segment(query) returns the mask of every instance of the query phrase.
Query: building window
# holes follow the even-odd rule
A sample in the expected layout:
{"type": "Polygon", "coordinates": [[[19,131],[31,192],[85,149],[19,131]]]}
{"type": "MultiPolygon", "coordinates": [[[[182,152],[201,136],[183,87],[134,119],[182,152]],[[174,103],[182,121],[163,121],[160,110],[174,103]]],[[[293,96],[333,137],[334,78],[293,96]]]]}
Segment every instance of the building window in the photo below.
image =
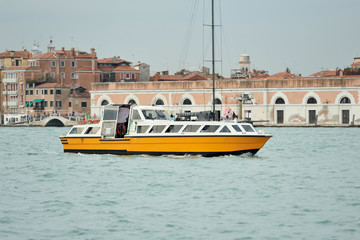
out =
{"type": "Polygon", "coordinates": [[[106,100],[104,100],[101,102],[101,106],[104,106],[109,104],[110,103],[106,100]]]}
{"type": "Polygon", "coordinates": [[[81,102],[81,106],[84,108],[88,107],[87,106],[87,102],[81,102]]]}
{"type": "Polygon", "coordinates": [[[71,67],[76,67],[76,62],[74,61],[71,62],[71,67]]]}
{"type": "Polygon", "coordinates": [[[311,97],[307,100],[307,104],[317,104],[317,100],[315,98],[311,97]]]}
{"type": "Polygon", "coordinates": [[[37,89],[36,91],[36,95],[39,95],[39,93],[37,89]]]}
{"type": "Polygon", "coordinates": [[[277,98],[275,102],[275,104],[285,104],[285,102],[283,98],[277,98]]]}
{"type": "Polygon", "coordinates": [[[221,100],[217,98],[215,100],[215,104],[222,104],[221,100]]]}
{"type": "Polygon", "coordinates": [[[50,90],[50,95],[53,95],[53,90],[50,90]]]}
{"type": "Polygon", "coordinates": [[[46,101],[44,101],[44,107],[48,107],[48,102],[46,101]]]}
{"type": "Polygon", "coordinates": [[[341,97],[340,104],[351,104],[351,100],[347,97],[343,97],[342,99],[341,97]]]}
{"type": "Polygon", "coordinates": [[[56,106],[57,108],[61,108],[61,104],[62,106],[61,101],[56,101],[56,106]]]}
{"type": "Polygon", "coordinates": [[[69,102],[69,107],[71,107],[71,102],[69,102]]]}
{"type": "Polygon", "coordinates": [[[77,73],[73,72],[71,74],[71,78],[73,79],[77,79],[77,73]]]}
{"type": "Polygon", "coordinates": [[[50,107],[53,107],[53,101],[50,101],[50,107]]]}
{"type": "Polygon", "coordinates": [[[48,94],[46,89],[45,91],[44,89],[44,95],[47,95],[48,94]]]}
{"type": "Polygon", "coordinates": [[[26,90],[26,95],[29,95],[29,90],[26,90]]]}
{"type": "Polygon", "coordinates": [[[192,103],[190,99],[186,99],[183,101],[183,105],[192,105],[192,103]]]}
{"type": "Polygon", "coordinates": [[[61,61],[60,64],[61,67],[65,67],[65,62],[63,61],[61,61]]]}
{"type": "Polygon", "coordinates": [[[56,95],[61,95],[61,90],[56,90],[56,95]]]}
{"type": "Polygon", "coordinates": [[[159,99],[158,99],[155,104],[156,105],[164,105],[164,104],[163,100],[159,99]]]}
{"type": "Polygon", "coordinates": [[[136,105],[137,104],[135,100],[131,99],[132,100],[129,100],[128,104],[132,105],[136,105]]]}
{"type": "Polygon", "coordinates": [[[55,61],[51,61],[51,67],[56,67],[56,62],[55,61]]]}
{"type": "Polygon", "coordinates": [[[30,95],[33,95],[33,90],[30,90],[30,95]]]}
{"type": "Polygon", "coordinates": [[[65,73],[63,72],[61,72],[60,75],[62,78],[65,78],[65,73]]]}

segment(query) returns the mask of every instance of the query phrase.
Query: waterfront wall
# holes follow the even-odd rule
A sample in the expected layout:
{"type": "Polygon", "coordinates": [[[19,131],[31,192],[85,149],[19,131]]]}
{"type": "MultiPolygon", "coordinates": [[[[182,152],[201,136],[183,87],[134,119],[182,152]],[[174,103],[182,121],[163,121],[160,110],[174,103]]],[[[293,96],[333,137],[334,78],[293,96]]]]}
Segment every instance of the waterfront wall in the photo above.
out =
{"type": "MultiPolygon", "coordinates": [[[[284,79],[236,80],[216,80],[216,92],[215,97],[222,103],[216,105],[216,109],[223,116],[225,111],[230,109],[243,118],[247,117],[255,121],[266,120],[268,125],[287,125],[294,126],[319,125],[360,125],[360,77],[317,78],[284,79]],[[255,98],[250,102],[242,105],[241,113],[239,102],[236,98],[242,94],[252,94],[255,98]]],[[[91,94],[91,108],[92,114],[101,114],[102,109],[101,104],[105,102],[112,103],[128,103],[132,101],[140,105],[155,105],[158,100],[162,100],[166,109],[173,114],[189,111],[193,112],[212,110],[212,81],[208,81],[157,82],[139,83],[93,83],[91,94]]]]}

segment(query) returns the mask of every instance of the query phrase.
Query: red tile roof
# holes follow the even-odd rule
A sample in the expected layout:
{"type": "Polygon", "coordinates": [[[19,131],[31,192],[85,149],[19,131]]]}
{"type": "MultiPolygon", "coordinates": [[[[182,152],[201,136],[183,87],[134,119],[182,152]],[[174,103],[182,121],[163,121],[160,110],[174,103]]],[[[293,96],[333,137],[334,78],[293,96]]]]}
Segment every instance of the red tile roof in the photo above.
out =
{"type": "Polygon", "coordinates": [[[26,59],[30,58],[32,54],[26,50],[20,51],[11,51],[7,50],[4,52],[0,53],[0,58],[22,58],[26,59]]]}
{"type": "Polygon", "coordinates": [[[114,68],[115,67],[109,66],[98,66],[98,69],[101,71],[112,71],[114,68]]]}
{"type": "Polygon", "coordinates": [[[135,71],[137,72],[140,71],[136,69],[129,66],[125,66],[121,65],[122,66],[119,66],[113,69],[113,71],[135,71]]]}
{"type": "Polygon", "coordinates": [[[205,77],[198,74],[190,74],[192,75],[188,75],[184,77],[183,76],[183,80],[206,80],[206,79],[205,77]]]}
{"type": "Polygon", "coordinates": [[[68,86],[61,86],[61,84],[59,83],[45,83],[35,86],[38,88],[53,88],[66,87],[70,87],[68,86]]]}
{"type": "Polygon", "coordinates": [[[287,72],[281,72],[277,73],[268,77],[268,78],[273,79],[287,79],[302,78],[300,77],[295,75],[287,72]]]}
{"type": "Polygon", "coordinates": [[[335,70],[325,70],[318,72],[311,75],[309,76],[312,77],[324,77],[335,76],[337,75],[337,71],[335,70]]]}
{"type": "Polygon", "coordinates": [[[113,58],[106,58],[100,59],[99,58],[98,63],[127,63],[129,65],[132,63],[130,62],[119,58],[115,58],[115,57],[113,58]]]}
{"type": "Polygon", "coordinates": [[[58,58],[63,59],[67,59],[86,58],[96,58],[96,56],[83,51],[67,50],[55,50],[55,51],[38,55],[31,57],[31,59],[56,59],[58,58]]]}

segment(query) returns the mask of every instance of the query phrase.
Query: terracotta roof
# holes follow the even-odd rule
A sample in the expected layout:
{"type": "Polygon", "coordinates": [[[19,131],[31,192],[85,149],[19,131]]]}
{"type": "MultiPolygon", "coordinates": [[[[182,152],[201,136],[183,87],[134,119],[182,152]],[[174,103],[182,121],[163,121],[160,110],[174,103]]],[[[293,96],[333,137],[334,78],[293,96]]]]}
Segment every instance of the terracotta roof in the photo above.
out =
{"type": "Polygon", "coordinates": [[[112,71],[114,68],[115,67],[109,66],[98,66],[98,69],[102,71],[112,71]]]}
{"type": "Polygon", "coordinates": [[[311,75],[309,76],[312,77],[323,77],[336,76],[337,72],[336,74],[336,70],[325,70],[318,72],[311,75]]]}
{"type": "Polygon", "coordinates": [[[300,77],[295,75],[287,72],[281,72],[277,73],[268,77],[268,78],[275,79],[287,79],[302,78],[300,77]]]}
{"type": "Polygon", "coordinates": [[[63,85],[62,87],[60,83],[45,83],[35,86],[38,88],[51,88],[64,87],[63,85]]]}
{"type": "Polygon", "coordinates": [[[106,58],[100,59],[99,58],[98,63],[124,63],[131,64],[131,62],[118,58],[114,58],[116,57],[112,58],[106,58]]]}
{"type": "Polygon", "coordinates": [[[83,51],[67,50],[55,50],[55,51],[38,55],[31,57],[31,59],[56,59],[58,58],[63,59],[67,59],[86,58],[96,58],[96,56],[83,51]]]}
{"type": "Polygon", "coordinates": [[[119,66],[113,69],[113,71],[138,71],[136,72],[140,71],[136,69],[129,66],[121,66],[123,65],[119,66]]]}
{"type": "MultiPolygon", "coordinates": [[[[207,79],[211,79],[211,81],[213,77],[212,74],[208,74],[210,75],[205,75],[204,77],[207,81],[207,79]]],[[[219,79],[215,74],[215,80],[219,80],[219,79]]]]}
{"type": "Polygon", "coordinates": [[[251,77],[251,79],[262,79],[267,78],[271,75],[264,73],[260,74],[256,74],[258,75],[251,77]]]}
{"type": "Polygon", "coordinates": [[[32,58],[30,59],[55,59],[56,57],[54,53],[52,52],[48,53],[46,53],[30,57],[32,58]]]}
{"type": "Polygon", "coordinates": [[[202,76],[198,74],[190,74],[192,75],[188,75],[183,78],[183,80],[206,80],[205,76],[202,76]]]}
{"type": "Polygon", "coordinates": [[[182,75],[159,75],[159,77],[158,81],[180,81],[182,80],[184,76],[182,75]]]}
{"type": "Polygon", "coordinates": [[[5,52],[0,53],[0,58],[22,58],[26,59],[30,58],[32,54],[26,50],[22,51],[10,51],[6,50],[5,52]]]}

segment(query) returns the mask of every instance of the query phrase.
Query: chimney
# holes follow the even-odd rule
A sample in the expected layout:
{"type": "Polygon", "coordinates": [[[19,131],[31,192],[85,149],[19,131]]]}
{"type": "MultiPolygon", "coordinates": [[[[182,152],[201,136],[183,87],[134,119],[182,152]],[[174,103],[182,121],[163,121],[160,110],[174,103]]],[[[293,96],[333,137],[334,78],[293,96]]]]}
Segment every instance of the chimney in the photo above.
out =
{"type": "Polygon", "coordinates": [[[162,75],[169,75],[169,71],[162,71],[162,75]]]}
{"type": "Polygon", "coordinates": [[[74,56],[75,56],[75,48],[71,48],[71,55],[74,56]]]}
{"type": "Polygon", "coordinates": [[[65,48],[64,47],[60,48],[63,50],[61,51],[65,51],[65,48]]]}

